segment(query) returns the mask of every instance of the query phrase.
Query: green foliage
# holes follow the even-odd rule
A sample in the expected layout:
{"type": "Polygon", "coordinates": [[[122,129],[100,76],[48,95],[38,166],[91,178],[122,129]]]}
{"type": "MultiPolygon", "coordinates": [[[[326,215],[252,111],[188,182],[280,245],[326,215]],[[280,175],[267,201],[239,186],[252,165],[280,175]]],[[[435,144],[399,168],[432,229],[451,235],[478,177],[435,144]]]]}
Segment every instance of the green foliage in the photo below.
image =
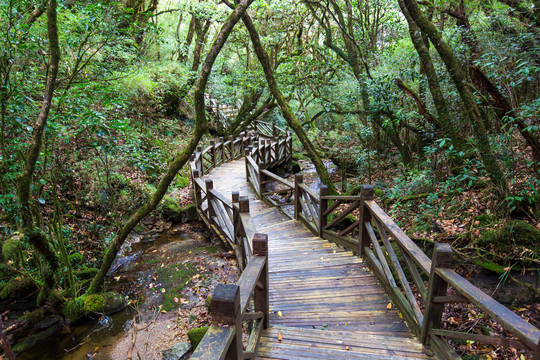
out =
{"type": "Polygon", "coordinates": [[[188,336],[194,350],[195,349],[196,349],[198,345],[210,327],[206,326],[205,327],[201,327],[192,329],[188,332],[188,336]]]}

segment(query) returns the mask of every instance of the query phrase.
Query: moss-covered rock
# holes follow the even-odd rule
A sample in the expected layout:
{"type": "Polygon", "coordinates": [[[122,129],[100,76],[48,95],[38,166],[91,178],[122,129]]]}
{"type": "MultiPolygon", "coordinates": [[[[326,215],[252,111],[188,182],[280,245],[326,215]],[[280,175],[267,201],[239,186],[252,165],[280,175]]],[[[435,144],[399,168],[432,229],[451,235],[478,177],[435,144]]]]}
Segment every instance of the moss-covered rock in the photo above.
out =
{"type": "Polygon", "coordinates": [[[121,294],[114,292],[107,292],[102,294],[102,295],[105,300],[105,305],[102,310],[102,313],[106,314],[110,314],[115,313],[124,309],[127,305],[127,301],[125,297],[121,294]]]}
{"type": "Polygon", "coordinates": [[[169,221],[178,223],[188,221],[194,221],[198,220],[198,216],[196,206],[193,204],[189,204],[184,207],[180,206],[179,202],[173,198],[167,197],[163,200],[162,207],[162,214],[165,219],[169,221]]]}
{"type": "Polygon", "coordinates": [[[192,329],[188,332],[188,336],[194,350],[196,348],[206,333],[209,327],[207,326],[205,327],[201,327],[192,329]]]}
{"type": "Polygon", "coordinates": [[[197,209],[195,205],[196,204],[189,204],[183,209],[184,211],[186,220],[189,221],[194,221],[198,220],[198,216],[197,209]]]}
{"type": "Polygon", "coordinates": [[[89,296],[84,300],[84,302],[83,309],[85,313],[101,313],[102,311],[101,310],[105,307],[106,301],[105,303],[105,298],[100,294],[94,294],[89,296]]]}
{"type": "Polygon", "coordinates": [[[498,249],[504,250],[516,245],[538,250],[540,248],[538,239],[540,239],[540,231],[525,221],[519,220],[513,220],[505,223],[501,228],[487,232],[481,241],[483,243],[491,243],[497,246],[498,249]]]}

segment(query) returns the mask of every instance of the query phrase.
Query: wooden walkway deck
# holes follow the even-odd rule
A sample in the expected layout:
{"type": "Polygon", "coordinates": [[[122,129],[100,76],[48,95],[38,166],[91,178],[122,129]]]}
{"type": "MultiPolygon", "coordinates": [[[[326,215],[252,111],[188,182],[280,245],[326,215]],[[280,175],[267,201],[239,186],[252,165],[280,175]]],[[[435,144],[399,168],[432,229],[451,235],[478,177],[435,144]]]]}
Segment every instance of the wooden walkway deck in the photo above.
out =
{"type": "Polygon", "coordinates": [[[389,309],[390,301],[381,285],[360,258],[328,241],[314,236],[300,222],[290,219],[278,210],[257,199],[246,179],[244,159],[226,163],[213,170],[205,177],[213,180],[215,189],[229,199],[233,190],[249,197],[251,215],[258,232],[268,234],[269,242],[270,327],[263,332],[257,359],[428,359],[434,357],[413,336],[393,306],[389,309]]]}

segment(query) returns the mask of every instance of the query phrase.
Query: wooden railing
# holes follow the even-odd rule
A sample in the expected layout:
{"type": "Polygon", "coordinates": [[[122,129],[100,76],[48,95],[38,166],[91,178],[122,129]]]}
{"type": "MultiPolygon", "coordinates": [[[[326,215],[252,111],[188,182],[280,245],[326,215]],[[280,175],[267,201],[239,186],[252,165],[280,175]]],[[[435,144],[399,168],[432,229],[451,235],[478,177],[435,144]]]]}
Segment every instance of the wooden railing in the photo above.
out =
{"type": "MultiPolygon", "coordinates": [[[[240,304],[252,294],[240,289],[249,281],[254,281],[258,265],[251,265],[254,260],[260,258],[255,248],[256,230],[249,218],[249,202],[234,192],[231,202],[215,191],[211,181],[201,182],[200,175],[225,162],[245,155],[246,177],[259,198],[274,206],[293,205],[295,218],[304,223],[314,234],[329,240],[362,256],[383,285],[412,331],[442,359],[454,359],[459,358],[445,339],[450,338],[524,349],[533,351],[535,360],[540,360],[540,330],[533,326],[487,295],[451,269],[452,249],[446,244],[435,244],[432,260],[419,248],[375,201],[373,187],[365,185],[359,196],[343,196],[329,195],[326,187],[322,186],[318,194],[303,183],[303,175],[296,175],[294,184],[271,172],[271,168],[290,159],[292,152],[292,134],[265,122],[255,122],[255,132],[243,133],[239,138],[213,143],[203,151],[200,147],[191,161],[196,203],[202,217],[221,237],[235,248],[240,266],[245,269],[239,282],[240,304]],[[442,318],[445,303],[468,302],[473,304],[504,327],[515,339],[441,329],[442,318]],[[268,190],[266,185],[271,182],[278,185],[274,190],[268,190]]],[[[228,349],[239,356],[252,356],[252,348],[241,354],[239,342],[232,346],[233,340],[238,341],[239,323],[256,315],[246,315],[238,309],[234,318],[230,316],[227,330],[213,325],[196,352],[198,359],[222,358],[228,349]],[[212,341],[221,342],[212,355],[202,348],[209,347],[212,341]]],[[[256,288],[253,282],[250,289],[256,288]]],[[[267,313],[263,318],[267,321],[267,313]]]]}
{"type": "Polygon", "coordinates": [[[191,358],[196,359],[250,359],[255,358],[262,329],[268,327],[268,296],[268,240],[266,234],[257,234],[249,212],[249,199],[245,196],[240,196],[239,192],[232,192],[230,200],[215,190],[211,179],[201,180],[210,170],[223,164],[240,158],[247,153],[246,161],[250,161],[257,173],[257,179],[261,178],[260,169],[280,164],[289,159],[292,153],[292,135],[283,132],[286,136],[282,139],[279,132],[275,131],[276,136],[259,135],[257,124],[255,130],[227,140],[211,141],[209,146],[205,148],[199,147],[192,156],[190,164],[194,194],[194,199],[199,215],[209,227],[234,249],[242,273],[236,285],[219,284],[212,296],[211,304],[212,324],[191,358]],[[249,338],[245,349],[242,342],[243,325],[248,322],[249,338]]]}
{"type": "Polygon", "coordinates": [[[253,238],[253,255],[236,284],[218,284],[212,296],[211,303],[211,314],[212,324],[191,357],[192,360],[229,359],[255,359],[262,329],[268,327],[269,302],[268,283],[268,237],[263,234],[256,234],[253,238]],[[249,336],[245,350],[243,344],[243,325],[248,322],[249,336]]]}
{"type": "Polygon", "coordinates": [[[303,183],[302,175],[296,175],[294,187],[295,191],[295,218],[303,222],[313,233],[355,252],[364,258],[382,284],[413,332],[442,359],[454,359],[459,358],[444,338],[449,338],[472,341],[500,346],[508,346],[532,351],[535,355],[534,359],[540,359],[540,330],[518,316],[507,308],[490,297],[450,268],[452,260],[452,250],[448,244],[436,244],[432,260],[423,252],[384,211],[375,201],[372,186],[363,186],[361,196],[330,196],[326,187],[322,186],[318,195],[303,183]],[[440,329],[445,303],[470,302],[501,325],[517,339],[513,339],[440,329]]]}

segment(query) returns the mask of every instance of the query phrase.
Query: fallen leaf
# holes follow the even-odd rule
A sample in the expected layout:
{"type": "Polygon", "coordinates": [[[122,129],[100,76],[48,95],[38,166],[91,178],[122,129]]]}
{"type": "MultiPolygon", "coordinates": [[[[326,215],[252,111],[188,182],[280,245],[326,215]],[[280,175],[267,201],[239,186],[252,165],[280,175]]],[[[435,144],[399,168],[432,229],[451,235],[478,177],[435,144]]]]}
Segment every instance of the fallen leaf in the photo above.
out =
{"type": "Polygon", "coordinates": [[[164,289],[163,287],[161,290],[162,293],[165,293],[166,291],[165,287],[164,289]]]}
{"type": "Polygon", "coordinates": [[[278,316],[281,317],[283,316],[281,312],[282,311],[278,311],[278,316]]]}
{"type": "Polygon", "coordinates": [[[278,334],[278,341],[280,341],[280,343],[283,339],[282,333],[280,331],[278,334]]]}
{"type": "Polygon", "coordinates": [[[388,304],[386,307],[387,310],[391,310],[392,309],[392,305],[393,304],[389,303],[388,304]]]}
{"type": "Polygon", "coordinates": [[[348,346],[345,346],[346,351],[347,350],[350,350],[348,346]]]}

